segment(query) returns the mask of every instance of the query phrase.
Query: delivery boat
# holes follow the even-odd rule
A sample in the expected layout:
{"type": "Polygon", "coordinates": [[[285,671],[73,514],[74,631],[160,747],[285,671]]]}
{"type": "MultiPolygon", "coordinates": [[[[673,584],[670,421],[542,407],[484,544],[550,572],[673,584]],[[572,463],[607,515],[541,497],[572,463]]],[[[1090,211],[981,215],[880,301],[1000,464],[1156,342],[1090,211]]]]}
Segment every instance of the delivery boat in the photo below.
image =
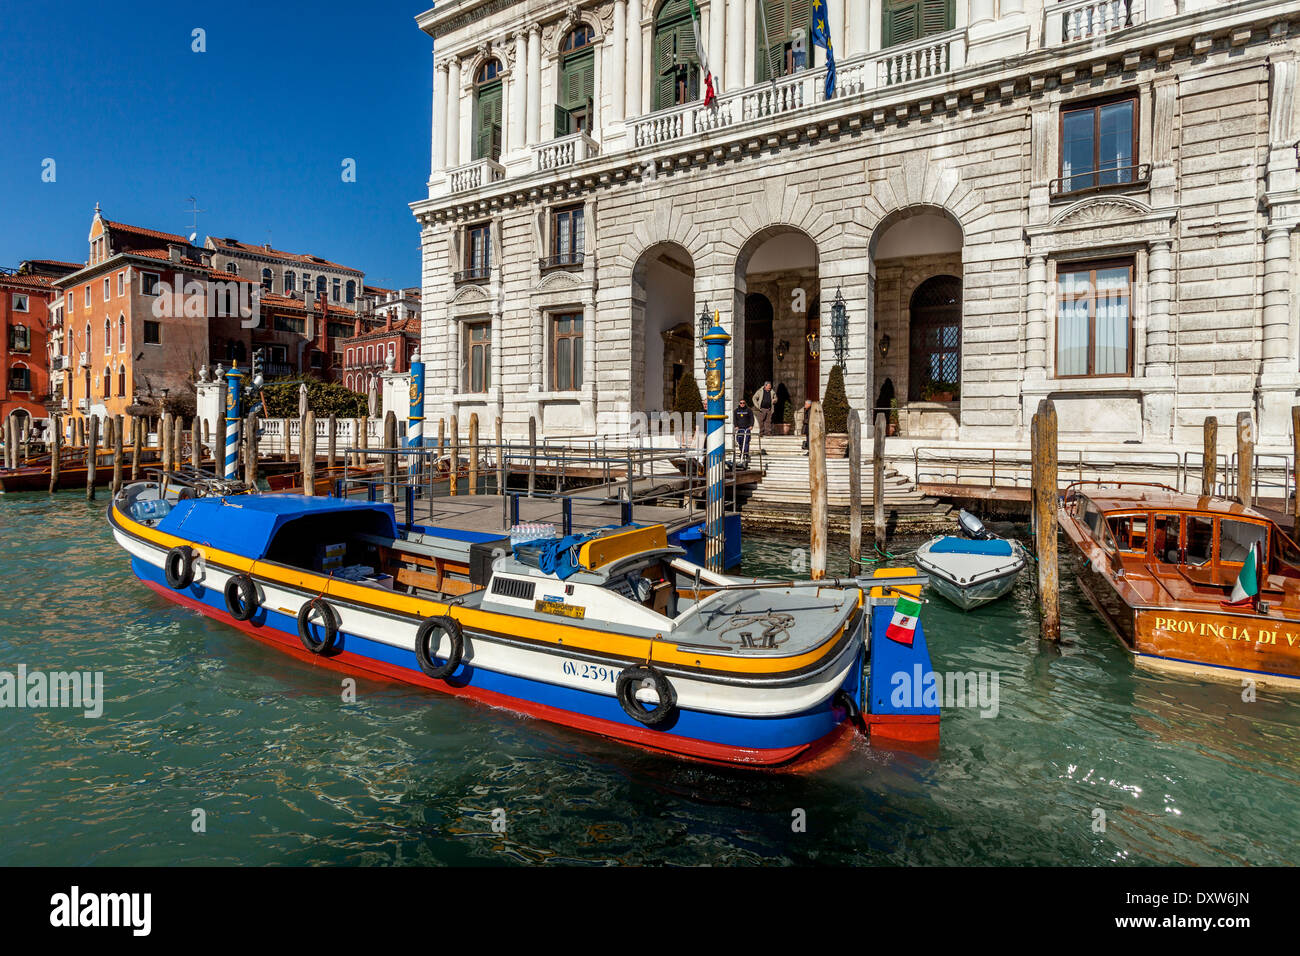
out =
{"type": "Polygon", "coordinates": [[[978,518],[963,509],[959,515],[959,524],[964,536],[938,535],[917,549],[915,556],[917,564],[930,578],[930,587],[963,611],[984,605],[1004,596],[1012,590],[1025,564],[1025,554],[1018,542],[998,537],[987,531],[978,518]]]}
{"type": "Polygon", "coordinates": [[[906,568],[847,582],[744,582],[686,561],[660,525],[620,527],[559,539],[512,542],[496,535],[396,523],[392,504],[281,494],[226,496],[162,492],[156,483],[135,483],[116,495],[107,513],[115,538],[129,554],[134,574],[155,592],[301,658],[408,682],[669,754],[713,763],[792,768],[841,754],[855,724],[879,741],[913,744],[937,741],[939,709],[892,693],[891,675],[931,671],[925,635],[913,611],[894,613],[900,596],[913,600],[925,580],[906,568]]]}
{"type": "Polygon", "coordinates": [[[1068,486],[1057,519],[1069,542],[1082,589],[1100,616],[1141,663],[1197,676],[1238,681],[1247,676],[1263,684],[1300,688],[1300,547],[1269,517],[1232,499],[1179,493],[1165,485],[1082,482],[1068,486]]]}

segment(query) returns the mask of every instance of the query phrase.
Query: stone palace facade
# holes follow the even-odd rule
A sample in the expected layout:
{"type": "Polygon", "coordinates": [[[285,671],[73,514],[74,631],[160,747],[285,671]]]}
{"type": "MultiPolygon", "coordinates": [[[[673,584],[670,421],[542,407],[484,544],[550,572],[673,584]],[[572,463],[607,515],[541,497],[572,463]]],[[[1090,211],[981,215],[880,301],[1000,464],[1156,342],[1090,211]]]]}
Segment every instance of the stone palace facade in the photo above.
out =
{"type": "Polygon", "coordinates": [[[864,414],[896,407],[904,438],[1022,444],[1040,398],[1056,400],[1062,442],[1199,443],[1202,418],[1254,409],[1262,443],[1286,444],[1300,383],[1297,262],[1300,6],[1280,0],[909,0],[741,0],[699,0],[699,45],[688,0],[446,0],[416,19],[434,42],[432,165],[427,197],[411,204],[423,234],[422,341],[430,416],[502,417],[507,435],[523,434],[532,415],[544,434],[612,434],[635,413],[670,409],[675,384],[688,369],[702,382],[701,314],[716,311],[732,338],[727,382],[731,401],[770,380],[794,407],[824,391],[830,369],[842,356],[849,401],[864,414]],[[807,44],[808,17],[828,14],[838,76],[828,99],[824,50],[807,44]],[[705,61],[715,82],[717,103],[703,104],[705,61]],[[831,320],[838,297],[848,324],[837,340],[831,320]]]}

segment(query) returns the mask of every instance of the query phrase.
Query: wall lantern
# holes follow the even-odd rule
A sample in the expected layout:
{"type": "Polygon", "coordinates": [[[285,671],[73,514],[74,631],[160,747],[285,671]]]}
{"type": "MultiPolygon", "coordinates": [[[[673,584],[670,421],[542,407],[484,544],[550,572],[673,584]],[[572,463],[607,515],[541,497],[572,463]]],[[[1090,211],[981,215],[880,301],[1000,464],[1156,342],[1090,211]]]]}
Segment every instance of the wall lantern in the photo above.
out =
{"type": "Polygon", "coordinates": [[[808,351],[811,358],[816,359],[820,357],[820,343],[818,333],[814,331],[807,334],[806,338],[808,346],[808,351]]]}
{"type": "Polygon", "coordinates": [[[845,355],[847,348],[847,307],[840,290],[837,290],[837,294],[831,308],[831,329],[837,364],[843,367],[845,362],[845,355]]]}
{"type": "Polygon", "coordinates": [[[707,299],[698,318],[699,327],[698,330],[698,340],[702,343],[712,325],[712,317],[708,308],[707,299]]]}
{"type": "Polygon", "coordinates": [[[775,350],[777,361],[782,362],[788,352],[789,346],[788,340],[781,339],[777,344],[775,350]]]}
{"type": "Polygon", "coordinates": [[[885,333],[881,337],[879,341],[878,348],[882,359],[886,357],[889,351],[891,340],[889,334],[885,333]]]}

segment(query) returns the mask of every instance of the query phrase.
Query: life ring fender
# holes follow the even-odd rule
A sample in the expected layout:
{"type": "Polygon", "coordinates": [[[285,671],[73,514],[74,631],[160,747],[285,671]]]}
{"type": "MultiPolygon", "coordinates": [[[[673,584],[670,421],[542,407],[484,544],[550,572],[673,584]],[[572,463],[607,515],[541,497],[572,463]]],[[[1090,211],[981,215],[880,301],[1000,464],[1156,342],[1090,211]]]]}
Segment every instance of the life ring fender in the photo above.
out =
{"type": "Polygon", "coordinates": [[[462,628],[456,620],[448,616],[434,616],[422,622],[417,632],[415,643],[415,654],[421,670],[429,677],[435,679],[447,679],[455,672],[463,657],[464,643],[462,628]],[[441,665],[435,661],[434,656],[444,633],[448,636],[451,644],[450,652],[441,665]]]}
{"type": "Polygon", "coordinates": [[[322,597],[318,596],[303,604],[297,615],[298,630],[301,641],[311,653],[319,655],[324,654],[333,648],[338,634],[338,618],[332,606],[322,597]],[[310,618],[313,610],[319,610],[326,635],[319,641],[312,636],[310,618]]]}
{"type": "Polygon", "coordinates": [[[657,670],[647,665],[625,667],[616,680],[616,695],[624,712],[635,720],[647,726],[658,726],[671,718],[677,711],[677,695],[667,677],[657,670]],[[658,705],[648,710],[635,698],[636,690],[647,680],[652,682],[659,699],[658,705]]]}
{"type": "Polygon", "coordinates": [[[173,547],[168,553],[164,561],[164,575],[168,585],[174,589],[179,590],[189,587],[194,578],[194,550],[188,545],[173,547]],[[177,561],[181,562],[179,568],[176,567],[177,561]]]}
{"type": "Polygon", "coordinates": [[[236,621],[245,622],[251,619],[260,606],[257,589],[251,575],[241,573],[229,577],[224,588],[224,595],[228,612],[236,621]]]}

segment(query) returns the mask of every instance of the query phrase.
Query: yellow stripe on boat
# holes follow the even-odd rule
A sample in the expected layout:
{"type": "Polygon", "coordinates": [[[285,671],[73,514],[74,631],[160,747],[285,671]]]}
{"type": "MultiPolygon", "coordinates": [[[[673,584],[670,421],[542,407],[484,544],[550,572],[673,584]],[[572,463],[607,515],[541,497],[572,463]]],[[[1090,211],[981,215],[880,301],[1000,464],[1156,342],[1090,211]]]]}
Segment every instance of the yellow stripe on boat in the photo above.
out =
{"type": "Polygon", "coordinates": [[[579,550],[578,561],[584,568],[592,571],[632,556],[649,551],[667,548],[666,531],[663,525],[653,525],[619,532],[597,538],[582,545],[579,550]]]}
{"type": "MultiPolygon", "coordinates": [[[[887,590],[883,587],[872,587],[871,592],[871,598],[880,598],[897,597],[901,592],[914,597],[920,597],[922,585],[904,585],[887,590]]],[[[873,578],[883,578],[917,576],[918,572],[914,568],[905,567],[901,568],[878,568],[873,573],[873,578]]]]}

